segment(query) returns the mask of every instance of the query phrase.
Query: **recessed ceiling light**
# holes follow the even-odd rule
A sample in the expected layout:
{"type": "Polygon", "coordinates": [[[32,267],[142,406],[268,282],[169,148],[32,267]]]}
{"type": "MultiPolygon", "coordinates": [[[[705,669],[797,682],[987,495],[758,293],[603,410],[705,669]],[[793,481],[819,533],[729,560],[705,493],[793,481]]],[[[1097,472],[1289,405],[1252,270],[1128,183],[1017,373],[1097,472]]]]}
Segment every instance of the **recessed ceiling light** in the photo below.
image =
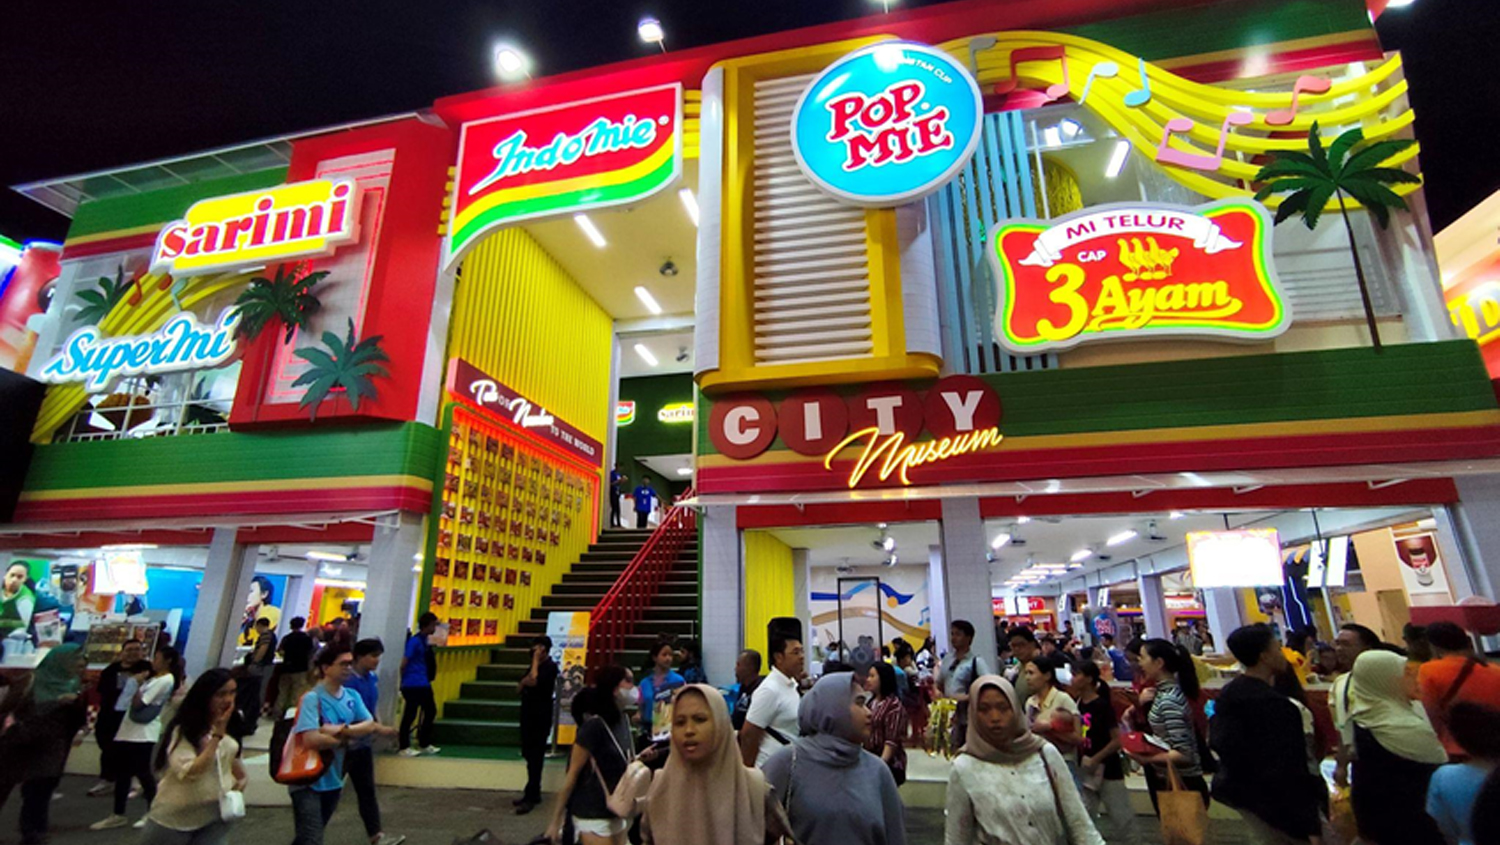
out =
{"type": "Polygon", "coordinates": [[[659,361],[649,349],[643,343],[638,343],[633,346],[635,351],[650,367],[655,367],[659,365],[659,361]]]}
{"type": "Polygon", "coordinates": [[[349,558],[348,554],[333,553],[316,550],[311,550],[305,553],[304,557],[309,560],[332,562],[347,562],[349,558]]]}
{"type": "Polygon", "coordinates": [[[676,469],[677,475],[686,477],[691,475],[693,471],[691,467],[680,467],[676,469]]]}
{"type": "Polygon", "coordinates": [[[1127,530],[1118,533],[1108,538],[1107,543],[1108,546],[1116,546],[1126,542],[1137,537],[1139,533],[1134,530],[1127,530]]]}
{"type": "Polygon", "coordinates": [[[688,215],[695,226],[699,225],[700,214],[698,204],[692,190],[688,188],[681,188],[678,193],[681,201],[688,215]]]}
{"type": "Polygon", "coordinates": [[[1117,141],[1106,169],[1106,177],[1112,179],[1117,178],[1123,170],[1130,148],[1130,142],[1122,139],[1117,141]]]}
{"type": "Polygon", "coordinates": [[[601,233],[587,216],[583,214],[575,214],[573,218],[580,228],[594,245],[599,248],[603,248],[607,246],[607,242],[601,233]]]}
{"type": "Polygon", "coordinates": [[[1080,562],[1085,560],[1092,556],[1093,552],[1088,549],[1080,549],[1071,556],[1070,560],[1073,562],[1080,562]]]}
{"type": "Polygon", "coordinates": [[[634,290],[637,297],[650,312],[654,315],[658,315],[662,314],[662,309],[647,288],[643,286],[636,286],[634,290]]]}
{"type": "Polygon", "coordinates": [[[1032,518],[1022,515],[1024,516],[1018,516],[1016,520],[1017,524],[1026,524],[1030,522],[1032,518]]]}
{"type": "Polygon", "coordinates": [[[1009,533],[1002,532],[995,537],[992,542],[992,548],[997,550],[1008,544],[1012,540],[1012,535],[1009,533]]]}
{"type": "Polygon", "coordinates": [[[1182,512],[1178,511],[1172,511],[1169,515],[1169,519],[1176,520],[1184,517],[1186,515],[1182,512]]]}

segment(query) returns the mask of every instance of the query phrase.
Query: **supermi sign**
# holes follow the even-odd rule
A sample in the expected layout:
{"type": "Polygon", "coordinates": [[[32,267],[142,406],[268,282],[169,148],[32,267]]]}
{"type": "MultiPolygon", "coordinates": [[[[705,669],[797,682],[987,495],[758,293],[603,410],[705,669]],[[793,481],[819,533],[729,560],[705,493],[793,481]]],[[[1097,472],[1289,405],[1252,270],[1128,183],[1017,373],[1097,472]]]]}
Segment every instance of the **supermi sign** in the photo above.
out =
{"type": "Polygon", "coordinates": [[[849,53],[825,69],[805,90],[792,115],[792,145],[799,167],[816,186],[847,204],[871,207],[888,207],[919,199],[944,185],[966,164],[978,145],[982,127],[983,109],[981,90],[966,68],[944,52],[929,46],[905,42],[883,42],[849,53]]]}

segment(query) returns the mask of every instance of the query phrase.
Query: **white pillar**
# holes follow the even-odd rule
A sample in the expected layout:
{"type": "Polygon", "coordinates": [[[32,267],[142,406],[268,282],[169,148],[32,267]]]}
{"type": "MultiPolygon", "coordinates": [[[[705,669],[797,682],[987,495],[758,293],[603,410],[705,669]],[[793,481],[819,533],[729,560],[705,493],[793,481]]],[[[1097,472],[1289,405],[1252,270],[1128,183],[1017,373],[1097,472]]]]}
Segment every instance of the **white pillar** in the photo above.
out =
{"type": "MultiPolygon", "coordinates": [[[[929,607],[929,617],[934,646],[939,654],[948,651],[948,624],[950,620],[946,597],[946,580],[943,565],[942,545],[931,545],[929,549],[929,581],[928,585],[929,607]]],[[[921,649],[921,644],[914,644],[917,649],[921,649]]]]}
{"type": "Polygon", "coordinates": [[[1154,575],[1138,575],[1137,581],[1147,638],[1169,638],[1170,630],[1168,629],[1163,590],[1161,577],[1154,575]]]}
{"type": "Polygon", "coordinates": [[[283,608],[282,621],[283,632],[290,632],[290,618],[297,617],[309,618],[311,614],[316,578],[319,568],[319,563],[310,561],[304,567],[303,573],[293,576],[293,582],[289,584],[287,600],[283,608]]]}
{"type": "Polygon", "coordinates": [[[423,516],[403,511],[389,521],[382,521],[376,526],[370,549],[365,595],[361,608],[359,635],[361,639],[376,637],[385,645],[386,653],[378,671],[380,697],[377,717],[385,724],[394,724],[399,676],[400,656],[404,648],[406,633],[412,622],[412,586],[418,575],[414,568],[424,543],[423,516]]]}
{"type": "Polygon", "coordinates": [[[794,592],[794,615],[805,622],[810,622],[810,574],[809,551],[805,549],[792,549],[794,592]]]}
{"type": "Polygon", "coordinates": [[[229,527],[214,529],[207,554],[204,572],[194,609],[194,620],[184,658],[188,675],[193,677],[210,668],[231,665],[236,655],[235,648],[245,601],[254,572],[257,547],[236,545],[237,528],[229,527]]]}
{"type": "MultiPolygon", "coordinates": [[[[743,646],[744,598],[741,533],[737,525],[737,510],[735,506],[711,506],[701,512],[701,620],[706,623],[700,626],[703,663],[711,683],[726,686],[733,683],[733,667],[743,646]]],[[[765,666],[769,667],[770,656],[766,655],[765,666]]]]}
{"type": "MultiPolygon", "coordinates": [[[[1238,589],[1232,588],[1215,588],[1202,591],[1208,625],[1214,639],[1216,650],[1221,653],[1227,653],[1227,639],[1230,633],[1245,624],[1244,610],[1238,589]]],[[[1331,641],[1336,632],[1327,634],[1327,638],[1331,641]]],[[[1319,629],[1325,627],[1326,623],[1320,620],[1319,629]]]]}
{"type": "Polygon", "coordinates": [[[998,656],[994,625],[990,567],[986,555],[988,545],[978,498],[950,498],[942,500],[941,531],[945,600],[950,620],[966,620],[975,626],[975,634],[972,651],[994,669],[998,656]]]}
{"type": "MultiPolygon", "coordinates": [[[[1500,474],[1454,477],[1460,500],[1450,508],[1452,525],[1461,559],[1447,564],[1450,583],[1461,583],[1452,570],[1463,566],[1462,580],[1468,582],[1474,594],[1494,599],[1500,586],[1500,521],[1493,517],[1500,508],[1500,474]]],[[[1438,521],[1441,530],[1449,520],[1439,516],[1438,521]]]]}

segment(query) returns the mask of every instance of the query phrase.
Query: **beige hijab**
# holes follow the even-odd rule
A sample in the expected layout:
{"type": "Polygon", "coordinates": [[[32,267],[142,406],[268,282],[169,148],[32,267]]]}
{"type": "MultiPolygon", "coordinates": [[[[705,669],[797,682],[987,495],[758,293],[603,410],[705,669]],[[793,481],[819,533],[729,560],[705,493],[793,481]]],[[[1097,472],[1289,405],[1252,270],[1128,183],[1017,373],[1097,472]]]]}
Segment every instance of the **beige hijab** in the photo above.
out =
{"type": "Polygon", "coordinates": [[[970,715],[965,744],[960,751],[990,763],[1013,765],[1024,761],[1042,750],[1047,742],[1031,732],[1018,695],[1012,684],[999,675],[984,675],[975,680],[969,690],[970,715]],[[978,698],[985,687],[994,687],[1005,695],[1012,707],[1014,733],[1004,745],[996,747],[983,738],[979,731],[977,714],[978,698]]]}
{"type": "Polygon", "coordinates": [[[1351,672],[1349,717],[1358,725],[1372,732],[1381,745],[1391,752],[1409,760],[1431,764],[1447,763],[1447,755],[1427,717],[1415,707],[1406,687],[1406,658],[1391,652],[1371,650],[1358,655],[1351,672]]]}
{"type": "Polygon", "coordinates": [[[693,683],[678,690],[673,702],[688,694],[699,694],[707,703],[713,718],[712,748],[704,760],[694,765],[686,762],[674,738],[672,752],[664,768],[653,778],[646,812],[653,842],[659,845],[762,845],[766,835],[765,805],[768,786],[761,771],[743,766],[725,700],[713,686],[693,683]]]}

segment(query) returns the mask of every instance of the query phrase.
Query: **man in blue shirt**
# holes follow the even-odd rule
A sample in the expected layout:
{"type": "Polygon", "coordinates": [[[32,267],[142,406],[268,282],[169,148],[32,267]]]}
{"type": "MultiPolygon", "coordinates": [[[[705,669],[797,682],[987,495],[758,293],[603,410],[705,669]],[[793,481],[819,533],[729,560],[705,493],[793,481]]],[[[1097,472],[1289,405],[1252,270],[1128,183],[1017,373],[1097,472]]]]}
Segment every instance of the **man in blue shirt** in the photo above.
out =
{"type": "Polygon", "coordinates": [[[1111,662],[1115,679],[1121,681],[1131,681],[1135,677],[1129,662],[1121,650],[1116,647],[1114,635],[1109,634],[1102,634],[1099,638],[1111,662]]]}
{"type": "Polygon", "coordinates": [[[419,619],[419,630],[407,639],[400,668],[400,690],[405,706],[399,730],[399,755],[407,757],[437,753],[441,750],[431,744],[432,727],[436,717],[436,707],[431,684],[431,647],[429,639],[437,628],[438,617],[427,611],[419,619]],[[410,748],[411,729],[420,709],[421,719],[417,726],[418,748],[410,748]]]}
{"type": "MultiPolygon", "coordinates": [[[[406,836],[390,836],[383,832],[380,811],[375,787],[372,736],[355,741],[346,752],[345,767],[356,793],[360,815],[372,845],[399,845],[406,840],[406,836]]],[[[344,686],[356,692],[377,724],[375,735],[394,737],[397,731],[392,727],[378,724],[379,683],[377,672],[384,650],[382,642],[378,638],[361,639],[355,644],[353,669],[344,686]]]]}
{"type": "Polygon", "coordinates": [[[644,529],[648,527],[648,517],[653,507],[657,495],[651,485],[650,476],[643,478],[641,485],[635,488],[633,495],[637,529],[644,529]]]}
{"type": "Polygon", "coordinates": [[[609,487],[610,521],[611,527],[619,528],[623,526],[620,510],[620,500],[628,486],[628,477],[620,470],[618,462],[610,472],[609,487]]]}
{"type": "Polygon", "coordinates": [[[326,826],[336,809],[341,795],[347,750],[354,741],[376,731],[378,726],[361,697],[343,685],[352,673],[353,654],[340,646],[329,646],[318,654],[316,664],[322,675],[322,682],[302,697],[292,731],[310,748],[317,751],[333,751],[322,775],[311,784],[288,787],[293,806],[297,845],[322,845],[326,826]]]}

